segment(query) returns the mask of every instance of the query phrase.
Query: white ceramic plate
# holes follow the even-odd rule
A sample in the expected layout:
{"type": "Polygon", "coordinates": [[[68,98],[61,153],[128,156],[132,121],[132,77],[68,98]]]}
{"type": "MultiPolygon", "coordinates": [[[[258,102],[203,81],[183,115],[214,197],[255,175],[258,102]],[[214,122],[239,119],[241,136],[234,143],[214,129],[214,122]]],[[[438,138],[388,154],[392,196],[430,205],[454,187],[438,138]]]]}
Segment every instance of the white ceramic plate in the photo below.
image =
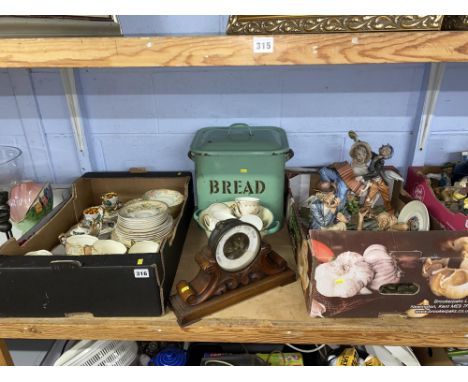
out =
{"type": "Polygon", "coordinates": [[[159,201],[151,201],[146,201],[136,202],[127,206],[126,206],[119,210],[119,217],[126,219],[144,219],[142,220],[150,219],[156,217],[160,215],[167,214],[168,208],[167,204],[159,201]]]}
{"type": "Polygon", "coordinates": [[[413,200],[405,205],[400,212],[398,218],[398,223],[406,223],[413,218],[417,220],[418,227],[418,231],[428,231],[430,228],[430,220],[428,211],[426,207],[423,202],[417,200],[413,200]]]}
{"type": "Polygon", "coordinates": [[[146,192],[143,196],[143,200],[152,200],[161,201],[165,203],[170,207],[175,206],[181,204],[184,200],[184,196],[179,192],[174,190],[166,189],[155,189],[146,192]]]}
{"type": "Polygon", "coordinates": [[[122,208],[130,205],[135,203],[143,201],[143,199],[141,198],[134,198],[136,199],[132,199],[128,201],[123,204],[122,208]]]}

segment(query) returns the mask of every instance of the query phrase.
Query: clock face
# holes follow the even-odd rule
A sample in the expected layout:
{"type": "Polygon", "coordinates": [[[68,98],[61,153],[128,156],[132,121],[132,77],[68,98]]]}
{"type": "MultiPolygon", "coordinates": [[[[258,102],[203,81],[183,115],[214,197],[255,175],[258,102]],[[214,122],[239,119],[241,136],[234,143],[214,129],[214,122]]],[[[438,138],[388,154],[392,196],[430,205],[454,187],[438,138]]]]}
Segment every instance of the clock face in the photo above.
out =
{"type": "Polygon", "coordinates": [[[215,257],[218,264],[224,270],[233,272],[240,270],[248,266],[255,258],[259,252],[261,243],[260,235],[257,229],[249,224],[240,223],[220,232],[220,238],[216,246],[215,253],[215,257]]]}

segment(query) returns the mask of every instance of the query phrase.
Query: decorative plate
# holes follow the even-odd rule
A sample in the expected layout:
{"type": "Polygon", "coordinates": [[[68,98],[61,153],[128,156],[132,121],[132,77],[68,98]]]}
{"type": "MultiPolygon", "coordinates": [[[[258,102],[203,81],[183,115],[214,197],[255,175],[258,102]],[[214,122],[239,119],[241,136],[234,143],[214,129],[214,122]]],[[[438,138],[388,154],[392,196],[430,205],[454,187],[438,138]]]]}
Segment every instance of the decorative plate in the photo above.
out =
{"type": "Polygon", "coordinates": [[[142,219],[154,217],[167,213],[168,207],[166,203],[159,201],[151,201],[146,201],[137,202],[124,207],[119,210],[119,216],[130,219],[134,218],[138,219],[142,219]]]}
{"type": "Polygon", "coordinates": [[[430,228],[430,220],[428,211],[426,207],[423,202],[417,200],[413,200],[405,205],[400,212],[398,218],[398,223],[410,223],[412,230],[423,231],[428,231],[430,228]]]}

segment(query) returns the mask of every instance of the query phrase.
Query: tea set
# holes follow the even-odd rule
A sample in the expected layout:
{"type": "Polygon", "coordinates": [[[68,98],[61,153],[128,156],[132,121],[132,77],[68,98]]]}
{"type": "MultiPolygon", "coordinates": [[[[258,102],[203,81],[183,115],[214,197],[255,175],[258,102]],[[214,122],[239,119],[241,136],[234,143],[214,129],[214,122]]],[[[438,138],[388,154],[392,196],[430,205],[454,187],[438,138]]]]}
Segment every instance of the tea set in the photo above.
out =
{"type": "MultiPolygon", "coordinates": [[[[76,256],[91,255],[153,253],[159,253],[162,240],[172,231],[174,224],[174,219],[180,213],[185,197],[178,191],[166,189],[154,189],[145,193],[142,198],[132,199],[125,203],[120,202],[117,192],[107,192],[101,196],[102,204],[97,206],[92,206],[83,210],[82,219],[66,233],[59,235],[59,242],[64,247],[64,254],[76,256]]],[[[27,252],[27,256],[42,256],[53,255],[51,251],[42,250],[27,252]]],[[[63,252],[58,248],[54,252],[63,252]]]]}
{"type": "Polygon", "coordinates": [[[251,224],[260,232],[262,236],[267,235],[275,229],[280,222],[274,220],[273,213],[267,208],[261,205],[260,199],[255,197],[245,197],[239,197],[232,201],[213,203],[207,208],[201,211],[197,211],[194,216],[196,221],[209,237],[219,222],[231,219],[237,219],[243,222],[251,224]]]}

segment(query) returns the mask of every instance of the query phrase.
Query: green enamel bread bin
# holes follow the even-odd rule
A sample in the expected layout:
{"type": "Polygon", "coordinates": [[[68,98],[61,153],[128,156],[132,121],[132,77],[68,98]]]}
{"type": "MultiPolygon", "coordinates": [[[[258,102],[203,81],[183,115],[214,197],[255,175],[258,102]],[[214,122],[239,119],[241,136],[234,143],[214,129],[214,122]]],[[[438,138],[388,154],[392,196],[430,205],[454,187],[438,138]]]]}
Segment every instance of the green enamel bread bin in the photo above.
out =
{"type": "Polygon", "coordinates": [[[195,170],[197,205],[199,210],[205,209],[213,203],[231,201],[240,196],[252,196],[260,198],[262,205],[272,211],[275,221],[279,221],[278,228],[280,228],[284,213],[285,162],[293,156],[293,152],[289,147],[286,134],[283,129],[276,127],[250,126],[246,124],[234,124],[228,127],[211,127],[198,130],[191,144],[189,156],[195,163],[195,170]]]}

